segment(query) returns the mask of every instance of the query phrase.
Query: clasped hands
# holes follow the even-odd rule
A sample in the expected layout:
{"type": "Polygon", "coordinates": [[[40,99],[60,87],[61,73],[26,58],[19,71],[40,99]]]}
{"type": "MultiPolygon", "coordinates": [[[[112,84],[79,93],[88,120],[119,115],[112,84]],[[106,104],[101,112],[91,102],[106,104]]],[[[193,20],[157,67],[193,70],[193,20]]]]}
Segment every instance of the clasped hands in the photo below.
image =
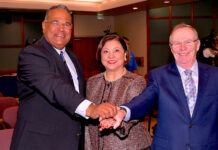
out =
{"type": "Polygon", "coordinates": [[[126,113],[123,109],[119,109],[121,108],[114,105],[107,102],[108,103],[104,103],[97,105],[91,104],[88,108],[85,114],[93,119],[95,119],[99,118],[100,124],[100,131],[104,130],[102,129],[107,129],[111,128],[115,129],[119,127],[122,122],[123,118],[125,117],[126,113]]]}

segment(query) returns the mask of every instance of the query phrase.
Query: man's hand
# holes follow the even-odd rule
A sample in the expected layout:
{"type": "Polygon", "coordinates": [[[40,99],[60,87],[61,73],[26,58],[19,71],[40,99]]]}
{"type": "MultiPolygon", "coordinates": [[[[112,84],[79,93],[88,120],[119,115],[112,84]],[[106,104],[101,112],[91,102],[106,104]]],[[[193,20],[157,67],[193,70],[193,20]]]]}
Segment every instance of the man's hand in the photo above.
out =
{"type": "Polygon", "coordinates": [[[100,120],[103,119],[112,117],[116,115],[117,114],[117,110],[120,108],[116,106],[109,103],[101,103],[103,104],[95,105],[91,104],[86,111],[86,115],[92,118],[92,119],[96,119],[99,118],[100,120]]]}
{"type": "Polygon", "coordinates": [[[117,114],[117,115],[114,116],[114,118],[116,121],[116,122],[113,127],[115,129],[117,129],[119,127],[126,115],[126,111],[125,111],[122,109],[120,109],[117,114]]]}
{"type": "Polygon", "coordinates": [[[122,121],[126,115],[126,113],[123,109],[119,109],[117,113],[113,118],[105,119],[100,121],[100,131],[102,131],[104,129],[108,129],[112,127],[114,128],[112,129],[116,129],[121,125],[122,121]]]}

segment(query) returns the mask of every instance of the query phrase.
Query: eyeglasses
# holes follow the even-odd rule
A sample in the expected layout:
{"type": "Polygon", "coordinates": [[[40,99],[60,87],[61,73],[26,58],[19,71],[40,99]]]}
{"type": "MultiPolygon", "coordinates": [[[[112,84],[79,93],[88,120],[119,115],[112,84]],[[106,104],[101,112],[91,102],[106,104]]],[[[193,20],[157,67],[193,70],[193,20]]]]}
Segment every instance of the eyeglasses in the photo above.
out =
{"type": "Polygon", "coordinates": [[[173,47],[180,47],[182,44],[188,47],[193,46],[193,43],[199,40],[197,39],[195,40],[189,40],[182,42],[174,42],[169,44],[173,47]]]}
{"type": "Polygon", "coordinates": [[[55,20],[51,21],[45,21],[45,23],[49,23],[54,27],[60,27],[61,26],[65,29],[71,29],[72,28],[72,24],[68,22],[64,23],[60,23],[59,21],[55,20]]]}

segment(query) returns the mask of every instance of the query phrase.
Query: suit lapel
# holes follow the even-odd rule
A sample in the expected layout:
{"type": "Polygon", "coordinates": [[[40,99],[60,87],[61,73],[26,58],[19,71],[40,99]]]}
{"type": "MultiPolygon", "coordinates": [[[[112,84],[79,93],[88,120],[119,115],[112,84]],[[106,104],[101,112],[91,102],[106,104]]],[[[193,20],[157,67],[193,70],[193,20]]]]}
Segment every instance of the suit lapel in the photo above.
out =
{"type": "MultiPolygon", "coordinates": [[[[56,63],[58,71],[66,77],[73,86],[74,88],[75,89],[73,80],[70,73],[69,72],[66,67],[61,58],[51,45],[48,43],[44,37],[42,37],[40,41],[43,45],[46,48],[42,48],[44,53],[50,53],[46,55],[51,58],[50,59],[50,60],[54,60],[55,64],[56,63]]],[[[76,71],[79,78],[79,89],[81,94],[84,94],[85,85],[83,73],[81,66],[77,60],[76,56],[75,56],[70,52],[66,50],[71,60],[75,66],[76,71]]]]}
{"type": "Polygon", "coordinates": [[[199,108],[203,100],[203,97],[201,96],[205,91],[205,87],[207,87],[206,83],[207,84],[208,83],[207,81],[208,77],[207,68],[202,65],[202,64],[198,62],[198,67],[199,73],[198,71],[199,76],[198,83],[198,90],[197,99],[192,117],[191,118],[190,114],[184,90],[179,72],[177,68],[175,63],[169,65],[169,71],[174,75],[170,78],[170,82],[174,91],[175,91],[178,96],[177,102],[179,102],[177,103],[183,107],[180,107],[181,111],[184,113],[186,118],[189,118],[193,120],[197,116],[199,108]]]}
{"type": "Polygon", "coordinates": [[[169,82],[171,83],[173,91],[175,91],[175,92],[178,97],[176,100],[179,106],[183,106],[178,108],[181,110],[182,114],[184,114],[185,118],[190,118],[190,115],[188,106],[187,102],[186,97],[182,83],[181,77],[178,70],[176,65],[175,62],[171,64],[170,64],[168,68],[169,71],[171,72],[172,76],[170,76],[170,78],[169,82]]]}
{"type": "Polygon", "coordinates": [[[42,40],[41,38],[43,44],[46,48],[45,52],[50,54],[46,55],[50,57],[50,60],[54,60],[60,73],[64,75],[73,85],[74,87],[73,81],[71,77],[71,75],[67,69],[61,58],[52,46],[48,43],[44,37],[42,37],[42,40]]]}
{"type": "Polygon", "coordinates": [[[208,82],[208,72],[206,67],[199,62],[198,63],[198,71],[199,69],[198,76],[199,76],[198,83],[198,91],[197,98],[193,114],[192,119],[194,119],[195,118],[197,114],[201,103],[202,103],[203,99],[204,98],[200,95],[204,95],[205,90],[206,91],[205,87],[206,89],[208,82]]]}

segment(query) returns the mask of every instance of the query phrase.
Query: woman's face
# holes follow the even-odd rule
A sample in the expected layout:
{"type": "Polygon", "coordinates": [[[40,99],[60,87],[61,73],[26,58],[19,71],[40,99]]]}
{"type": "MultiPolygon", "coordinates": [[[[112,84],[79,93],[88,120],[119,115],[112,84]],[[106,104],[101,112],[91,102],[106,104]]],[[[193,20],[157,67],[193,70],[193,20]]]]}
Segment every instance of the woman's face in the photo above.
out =
{"type": "Polygon", "coordinates": [[[109,40],[111,41],[107,41],[101,51],[101,61],[103,65],[106,69],[106,71],[120,71],[118,70],[123,69],[125,60],[126,58],[126,54],[120,42],[116,40],[109,40]]]}

